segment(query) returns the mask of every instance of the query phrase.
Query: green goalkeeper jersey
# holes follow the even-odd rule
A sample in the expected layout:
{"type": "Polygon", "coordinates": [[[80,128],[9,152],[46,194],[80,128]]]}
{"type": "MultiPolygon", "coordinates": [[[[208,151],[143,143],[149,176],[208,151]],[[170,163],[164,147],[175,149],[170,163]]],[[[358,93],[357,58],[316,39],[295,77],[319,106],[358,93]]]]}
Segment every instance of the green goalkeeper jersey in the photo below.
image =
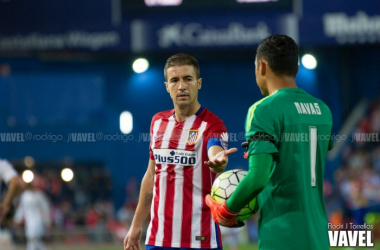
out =
{"type": "Polygon", "coordinates": [[[273,155],[275,160],[272,166],[269,183],[258,196],[260,209],[259,226],[259,250],[320,250],[329,249],[328,234],[328,225],[323,194],[324,167],[327,151],[332,148],[331,134],[332,126],[332,115],[328,107],[320,100],[315,98],[299,88],[284,88],[277,91],[257,102],[249,109],[246,121],[246,139],[251,141],[248,150],[248,154],[268,153],[273,155]]]}

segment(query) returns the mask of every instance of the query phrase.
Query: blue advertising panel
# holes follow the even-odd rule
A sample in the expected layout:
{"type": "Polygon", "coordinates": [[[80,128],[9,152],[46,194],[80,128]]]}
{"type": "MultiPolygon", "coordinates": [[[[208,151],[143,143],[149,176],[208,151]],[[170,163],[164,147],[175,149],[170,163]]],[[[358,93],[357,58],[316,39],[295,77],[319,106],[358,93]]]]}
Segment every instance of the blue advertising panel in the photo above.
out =
{"type": "Polygon", "coordinates": [[[58,32],[62,31],[62,28],[68,28],[72,29],[78,26],[90,26],[109,25],[111,22],[112,8],[111,1],[105,0],[56,0],[52,1],[48,0],[36,0],[32,1],[24,0],[10,0],[6,1],[0,1],[0,31],[1,33],[5,31],[17,33],[23,33],[38,30],[41,28],[56,28],[58,32]]]}
{"type": "Polygon", "coordinates": [[[78,50],[89,51],[91,52],[120,50],[125,51],[129,48],[128,25],[118,26],[119,27],[107,26],[97,26],[58,29],[46,28],[40,28],[39,30],[22,33],[1,32],[0,37],[0,51],[6,51],[10,52],[15,51],[45,51],[68,50],[73,51],[78,50]]]}
{"type": "Polygon", "coordinates": [[[107,1],[101,0],[84,0],[50,1],[46,0],[30,1],[20,0],[18,1],[0,1],[0,51],[15,51],[26,50],[30,51],[57,50],[112,51],[118,51],[138,53],[153,51],[177,50],[232,49],[250,47],[258,44],[260,40],[271,34],[280,33],[289,35],[302,45],[335,45],[380,43],[380,1],[368,0],[338,0],[334,1],[318,0],[288,0],[260,3],[255,0],[218,0],[218,8],[214,8],[214,1],[208,0],[120,0],[107,1]],[[266,6],[264,11],[260,11],[260,6],[266,6]]]}
{"type": "Polygon", "coordinates": [[[144,13],[166,13],[170,12],[209,11],[207,12],[223,11],[227,10],[232,11],[276,11],[280,10],[285,11],[292,11],[294,0],[217,0],[219,1],[211,0],[122,0],[122,4],[123,10],[129,14],[144,13]]]}
{"type": "Polygon", "coordinates": [[[294,14],[264,15],[251,15],[247,14],[238,16],[234,15],[202,15],[195,18],[193,16],[188,18],[184,16],[180,19],[171,17],[151,19],[134,19],[130,21],[131,52],[137,52],[159,50],[170,50],[203,49],[238,48],[251,47],[258,44],[264,38],[271,34],[280,33],[286,34],[298,41],[298,23],[297,18],[294,14]]]}
{"type": "Polygon", "coordinates": [[[32,51],[55,50],[86,50],[91,51],[114,50],[126,50],[128,47],[128,41],[127,34],[128,24],[115,26],[113,22],[113,15],[115,14],[113,1],[103,0],[57,0],[53,1],[45,0],[28,1],[24,0],[19,0],[15,1],[0,1],[0,51],[32,51]]]}
{"type": "Polygon", "coordinates": [[[358,0],[345,0],[327,1],[321,0],[307,1],[305,0],[303,17],[299,20],[300,34],[300,43],[317,45],[322,44],[336,44],[340,45],[351,44],[365,44],[380,43],[380,1],[366,0],[356,1],[358,0]]]}

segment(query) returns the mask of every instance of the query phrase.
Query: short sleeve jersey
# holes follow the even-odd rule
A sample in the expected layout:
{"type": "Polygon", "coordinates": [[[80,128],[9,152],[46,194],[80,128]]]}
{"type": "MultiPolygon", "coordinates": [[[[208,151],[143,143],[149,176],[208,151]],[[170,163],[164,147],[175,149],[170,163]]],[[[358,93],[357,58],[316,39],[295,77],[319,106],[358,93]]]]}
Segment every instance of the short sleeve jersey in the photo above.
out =
{"type": "Polygon", "coordinates": [[[155,175],[153,195],[151,210],[151,220],[147,231],[146,244],[157,246],[183,248],[218,248],[222,247],[219,228],[212,218],[210,210],[205,203],[205,196],[211,192],[211,187],[216,175],[203,163],[209,160],[207,151],[211,146],[218,145],[227,149],[228,136],[226,128],[222,120],[205,108],[201,107],[199,111],[194,115],[181,122],[177,122],[174,117],[174,110],[160,112],[153,117],[151,125],[150,159],[155,161],[155,175]]]}

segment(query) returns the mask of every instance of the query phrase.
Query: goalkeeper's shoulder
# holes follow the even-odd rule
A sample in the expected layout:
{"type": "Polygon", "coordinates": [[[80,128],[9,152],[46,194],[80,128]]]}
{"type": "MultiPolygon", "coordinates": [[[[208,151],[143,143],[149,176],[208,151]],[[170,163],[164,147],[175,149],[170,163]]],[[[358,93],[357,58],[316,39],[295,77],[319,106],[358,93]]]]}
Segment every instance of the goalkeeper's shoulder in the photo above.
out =
{"type": "Polygon", "coordinates": [[[255,117],[259,117],[259,116],[263,117],[263,115],[266,117],[268,117],[270,112],[273,110],[273,97],[269,96],[264,98],[256,102],[248,109],[247,116],[247,121],[251,121],[254,120],[255,117]]]}
{"type": "Polygon", "coordinates": [[[250,112],[259,112],[267,110],[269,110],[275,106],[276,106],[276,104],[275,100],[277,100],[279,99],[277,95],[271,95],[266,97],[265,97],[257,101],[252,105],[250,106],[249,111],[250,112]]]}

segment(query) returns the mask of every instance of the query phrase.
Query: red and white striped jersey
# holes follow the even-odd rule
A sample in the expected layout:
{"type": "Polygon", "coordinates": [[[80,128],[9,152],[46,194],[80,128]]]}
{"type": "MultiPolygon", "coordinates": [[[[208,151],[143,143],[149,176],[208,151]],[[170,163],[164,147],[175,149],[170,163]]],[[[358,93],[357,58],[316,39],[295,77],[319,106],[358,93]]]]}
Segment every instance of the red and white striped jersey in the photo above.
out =
{"type": "Polygon", "coordinates": [[[150,158],[155,161],[155,175],[153,195],[151,210],[151,220],[147,232],[146,244],[150,245],[166,247],[197,248],[222,248],[219,226],[213,221],[210,209],[205,203],[205,196],[211,192],[211,187],[216,175],[203,163],[208,160],[207,149],[213,145],[220,145],[226,149],[228,137],[226,128],[222,120],[202,106],[196,114],[181,122],[177,122],[174,117],[174,110],[161,112],[152,117],[151,130],[150,158]]]}

